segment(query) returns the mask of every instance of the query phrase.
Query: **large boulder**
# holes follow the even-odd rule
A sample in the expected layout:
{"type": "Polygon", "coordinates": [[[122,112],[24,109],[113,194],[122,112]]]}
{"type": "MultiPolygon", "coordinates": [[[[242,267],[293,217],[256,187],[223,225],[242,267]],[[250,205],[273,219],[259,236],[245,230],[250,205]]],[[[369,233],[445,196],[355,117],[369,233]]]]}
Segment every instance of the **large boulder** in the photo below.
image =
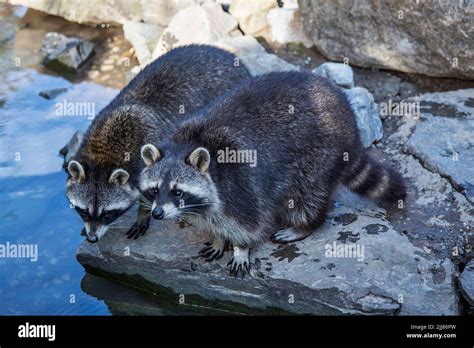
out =
{"type": "Polygon", "coordinates": [[[211,3],[202,5],[191,5],[177,13],[173,18],[168,26],[163,32],[157,43],[152,58],[156,58],[176,47],[193,43],[208,44],[215,43],[220,40],[235,35],[242,34],[236,30],[238,25],[238,21],[224,11],[220,4],[211,3]]]}
{"type": "Polygon", "coordinates": [[[268,11],[267,19],[271,29],[270,38],[269,38],[272,43],[279,45],[283,45],[289,43],[301,43],[308,48],[314,45],[303,30],[301,22],[300,13],[297,9],[275,8],[268,11]]]}
{"type": "Polygon", "coordinates": [[[448,76],[466,78],[474,78],[474,42],[472,38],[472,19],[474,8],[472,1],[459,2],[433,1],[392,1],[382,2],[375,0],[348,1],[342,0],[327,1],[323,0],[299,0],[304,27],[320,51],[331,60],[341,61],[348,57],[350,64],[366,67],[376,67],[435,76],[448,76]]]}
{"type": "Polygon", "coordinates": [[[245,35],[260,36],[265,38],[269,38],[271,29],[267,17],[270,10],[277,7],[278,5],[276,0],[261,0],[257,1],[239,0],[232,0],[229,9],[229,13],[238,20],[240,29],[242,30],[245,35]]]}
{"type": "Polygon", "coordinates": [[[145,65],[152,60],[152,55],[158,40],[165,29],[158,25],[138,22],[126,22],[123,26],[124,37],[131,43],[135,50],[135,54],[141,66],[145,65]]]}
{"type": "Polygon", "coordinates": [[[453,315],[458,314],[457,297],[451,277],[454,269],[449,259],[435,260],[414,245],[387,220],[386,212],[372,203],[346,191],[341,191],[326,223],[311,236],[303,241],[286,245],[278,245],[268,242],[251,251],[252,277],[236,279],[228,275],[227,264],[228,252],[220,261],[208,263],[196,256],[202,244],[211,237],[192,228],[179,229],[175,224],[153,221],[150,230],[138,240],[132,241],[126,238],[125,231],[116,230],[110,231],[96,245],[85,242],[78,248],[77,257],[80,263],[91,273],[108,277],[152,293],[166,293],[177,301],[180,297],[186,304],[197,305],[205,303],[208,307],[227,309],[237,312],[247,312],[249,308],[284,313],[300,313],[324,315],[351,314],[453,315]]]}
{"type": "Polygon", "coordinates": [[[152,1],[144,0],[120,0],[116,1],[106,0],[97,0],[92,3],[80,0],[7,0],[12,4],[26,6],[53,15],[62,17],[72,22],[94,25],[106,23],[119,24],[123,24],[129,21],[133,21],[137,22],[142,21],[149,23],[157,24],[161,26],[167,26],[174,15],[181,10],[193,3],[193,0],[156,0],[152,1]]]}

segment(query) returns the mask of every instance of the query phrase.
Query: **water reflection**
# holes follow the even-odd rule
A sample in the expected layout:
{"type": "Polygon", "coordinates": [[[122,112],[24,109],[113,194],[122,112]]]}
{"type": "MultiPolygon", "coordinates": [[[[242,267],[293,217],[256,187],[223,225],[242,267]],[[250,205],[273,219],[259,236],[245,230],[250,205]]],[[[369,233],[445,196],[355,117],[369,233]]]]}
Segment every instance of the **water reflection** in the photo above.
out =
{"type": "Polygon", "coordinates": [[[85,273],[75,259],[75,250],[82,240],[80,236],[81,222],[77,215],[69,206],[64,194],[65,175],[62,171],[62,160],[58,155],[59,150],[77,129],[85,129],[91,121],[85,116],[63,116],[55,113],[55,104],[64,100],[71,102],[94,102],[98,112],[118,91],[89,83],[73,85],[64,79],[40,74],[31,69],[1,71],[0,76],[0,174],[0,244],[37,244],[39,255],[36,263],[27,258],[0,258],[0,314],[109,314],[107,306],[82,292],[80,288],[80,280],[85,273]],[[69,90],[51,101],[37,95],[41,90],[65,87],[69,90]]]}

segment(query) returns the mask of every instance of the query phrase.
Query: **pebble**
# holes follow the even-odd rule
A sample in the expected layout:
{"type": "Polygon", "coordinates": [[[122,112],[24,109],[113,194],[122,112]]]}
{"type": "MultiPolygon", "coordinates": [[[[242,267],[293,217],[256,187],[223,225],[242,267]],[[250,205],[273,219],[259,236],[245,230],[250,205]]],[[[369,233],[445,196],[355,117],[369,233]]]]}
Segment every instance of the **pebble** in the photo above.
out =
{"type": "Polygon", "coordinates": [[[90,79],[95,79],[100,75],[99,71],[96,70],[92,70],[87,73],[89,74],[87,74],[90,79]]]}
{"type": "Polygon", "coordinates": [[[101,71],[104,72],[112,71],[114,68],[114,66],[112,65],[102,65],[100,68],[101,71]]]}

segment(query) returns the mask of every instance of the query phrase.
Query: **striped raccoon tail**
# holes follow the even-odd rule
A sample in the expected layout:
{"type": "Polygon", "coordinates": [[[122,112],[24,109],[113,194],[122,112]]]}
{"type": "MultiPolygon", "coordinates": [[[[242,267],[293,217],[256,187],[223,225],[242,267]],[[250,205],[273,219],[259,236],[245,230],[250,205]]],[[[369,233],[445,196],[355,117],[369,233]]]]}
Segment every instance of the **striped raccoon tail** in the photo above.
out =
{"type": "Polygon", "coordinates": [[[366,152],[359,157],[348,167],[347,171],[342,180],[343,184],[356,193],[367,196],[375,200],[391,204],[399,202],[399,200],[405,200],[407,194],[407,190],[403,179],[401,175],[391,167],[378,162],[371,157],[368,153],[366,152]]]}

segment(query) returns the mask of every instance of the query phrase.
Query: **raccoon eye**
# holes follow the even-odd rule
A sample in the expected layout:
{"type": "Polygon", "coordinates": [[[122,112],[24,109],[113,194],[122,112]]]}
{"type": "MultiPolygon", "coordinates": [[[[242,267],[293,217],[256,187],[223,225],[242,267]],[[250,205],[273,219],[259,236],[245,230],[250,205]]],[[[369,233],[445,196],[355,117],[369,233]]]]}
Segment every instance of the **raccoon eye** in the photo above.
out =
{"type": "Polygon", "coordinates": [[[158,187],[154,187],[156,188],[150,188],[148,191],[148,195],[152,197],[156,196],[159,192],[159,191],[158,187]]]}
{"type": "Polygon", "coordinates": [[[75,209],[84,220],[88,220],[89,218],[89,214],[87,210],[88,209],[82,209],[76,206],[75,209]]]}
{"type": "Polygon", "coordinates": [[[182,197],[183,195],[183,191],[178,190],[174,190],[174,195],[177,197],[182,197]]]}

